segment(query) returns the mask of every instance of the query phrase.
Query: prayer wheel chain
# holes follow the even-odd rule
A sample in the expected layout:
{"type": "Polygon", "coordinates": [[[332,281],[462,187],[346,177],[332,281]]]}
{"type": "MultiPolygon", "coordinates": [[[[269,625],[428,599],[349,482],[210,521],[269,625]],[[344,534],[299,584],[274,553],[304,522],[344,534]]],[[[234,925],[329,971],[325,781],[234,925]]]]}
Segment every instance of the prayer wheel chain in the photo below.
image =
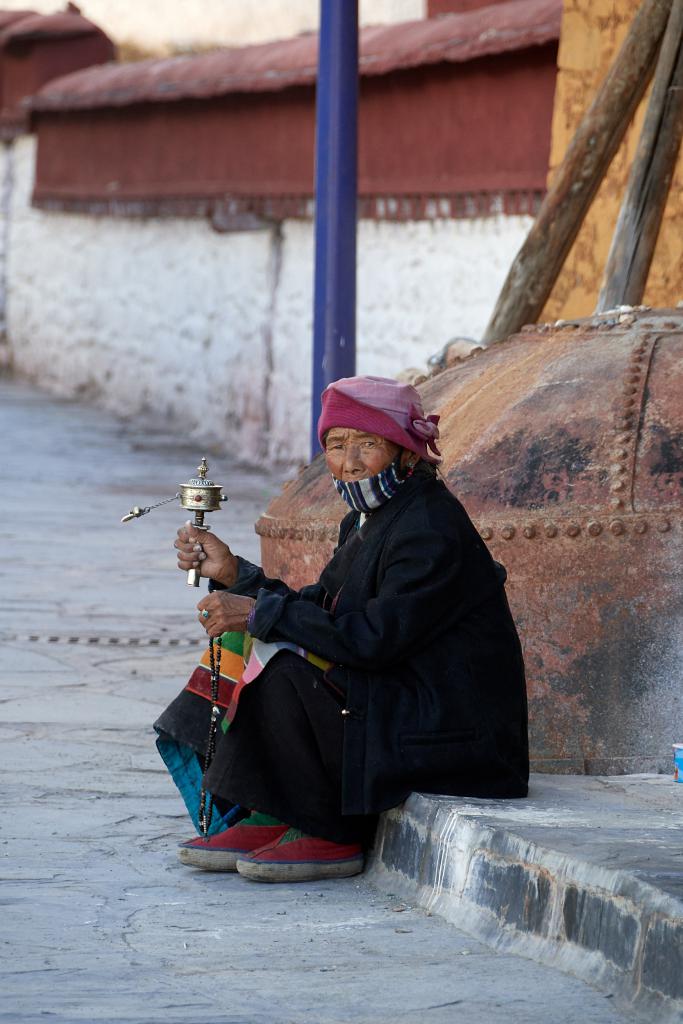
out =
{"type": "MultiPolygon", "coordinates": [[[[210,639],[209,651],[211,676],[211,711],[207,744],[203,767],[203,775],[205,775],[212,762],[215,753],[218,718],[220,714],[218,703],[220,670],[222,646],[220,637],[210,639]]],[[[202,783],[198,816],[202,836],[207,839],[211,824],[213,809],[213,798],[202,783]]]]}

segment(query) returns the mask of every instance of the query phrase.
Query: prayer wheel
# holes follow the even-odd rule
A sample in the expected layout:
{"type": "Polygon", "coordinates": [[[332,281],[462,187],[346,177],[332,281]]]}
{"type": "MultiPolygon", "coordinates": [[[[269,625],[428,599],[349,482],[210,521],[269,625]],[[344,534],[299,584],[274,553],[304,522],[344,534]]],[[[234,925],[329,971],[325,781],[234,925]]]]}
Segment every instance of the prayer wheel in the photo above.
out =
{"type": "MultiPolygon", "coordinates": [[[[440,413],[442,473],[449,487],[460,498],[492,553],[508,569],[508,595],[524,647],[528,680],[532,764],[536,771],[609,774],[671,770],[671,743],[683,741],[683,553],[681,508],[683,503],[683,310],[650,310],[641,308],[551,325],[535,325],[431,378],[420,387],[426,411],[440,413]]],[[[317,459],[283,490],[256,524],[266,570],[298,587],[315,579],[330,555],[345,508],[332,486],[322,458],[317,459]]]]}

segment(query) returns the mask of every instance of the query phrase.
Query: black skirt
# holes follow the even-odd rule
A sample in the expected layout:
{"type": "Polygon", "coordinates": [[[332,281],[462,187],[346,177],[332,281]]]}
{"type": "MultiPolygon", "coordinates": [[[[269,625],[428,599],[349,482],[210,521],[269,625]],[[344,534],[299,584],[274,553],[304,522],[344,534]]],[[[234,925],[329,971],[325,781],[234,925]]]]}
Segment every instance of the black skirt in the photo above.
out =
{"type": "Polygon", "coordinates": [[[274,816],[308,834],[336,842],[370,844],[376,825],[376,816],[342,816],[341,804],[344,696],[327,683],[321,670],[292,652],[282,651],[269,661],[259,676],[242,691],[236,716],[228,731],[219,741],[213,762],[205,776],[206,787],[217,799],[274,816]]]}

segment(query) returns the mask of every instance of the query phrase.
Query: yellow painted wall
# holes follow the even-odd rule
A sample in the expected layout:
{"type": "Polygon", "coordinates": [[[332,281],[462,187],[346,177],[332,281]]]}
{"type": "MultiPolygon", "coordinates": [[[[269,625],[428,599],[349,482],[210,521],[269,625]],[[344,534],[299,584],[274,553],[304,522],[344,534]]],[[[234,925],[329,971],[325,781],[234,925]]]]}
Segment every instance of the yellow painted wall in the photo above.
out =
{"type": "MultiPolygon", "coordinates": [[[[565,0],[558,60],[558,75],[552,129],[550,173],[560,164],[573,133],[616,55],[639,4],[639,0],[565,0]]],[[[648,93],[636,114],[600,188],[542,315],[543,321],[589,315],[594,311],[615,225],[643,119],[648,93]]],[[[652,306],[671,306],[683,299],[683,159],[680,155],[643,301],[652,306]]]]}

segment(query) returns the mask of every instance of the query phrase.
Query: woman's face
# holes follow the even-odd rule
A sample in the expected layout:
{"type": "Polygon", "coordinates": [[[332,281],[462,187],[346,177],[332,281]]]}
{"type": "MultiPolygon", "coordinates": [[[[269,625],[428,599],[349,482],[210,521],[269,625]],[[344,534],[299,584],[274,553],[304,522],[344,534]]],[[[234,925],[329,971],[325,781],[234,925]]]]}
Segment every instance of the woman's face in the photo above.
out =
{"type": "MultiPolygon", "coordinates": [[[[401,450],[399,446],[380,436],[349,428],[331,427],[325,438],[325,456],[328,468],[334,478],[346,481],[352,481],[372,477],[388,467],[401,450]]],[[[410,462],[417,462],[418,458],[414,453],[404,450],[400,464],[404,467],[410,462]]]]}

